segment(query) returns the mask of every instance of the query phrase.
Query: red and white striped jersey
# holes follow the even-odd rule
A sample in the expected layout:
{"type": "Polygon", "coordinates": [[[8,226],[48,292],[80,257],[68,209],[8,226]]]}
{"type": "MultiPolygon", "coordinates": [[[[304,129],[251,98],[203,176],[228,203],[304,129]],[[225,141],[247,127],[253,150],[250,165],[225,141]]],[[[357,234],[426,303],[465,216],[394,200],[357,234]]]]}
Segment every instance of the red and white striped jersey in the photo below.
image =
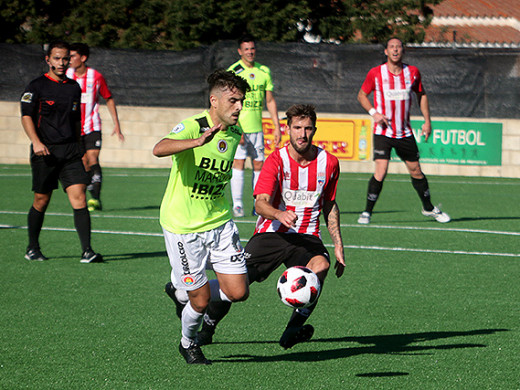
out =
{"type": "Polygon", "coordinates": [[[261,194],[270,194],[272,207],[282,210],[293,210],[298,218],[296,226],[290,229],[286,227],[278,220],[270,220],[259,216],[254,233],[273,232],[300,233],[313,235],[321,238],[319,226],[319,219],[324,202],[335,200],[337,185],[339,177],[339,163],[337,158],[319,147],[316,158],[306,166],[302,166],[290,157],[287,146],[273,152],[266,160],[262,168],[258,181],[254,190],[254,196],[261,194]]]}
{"type": "Polygon", "coordinates": [[[99,96],[102,96],[105,100],[111,98],[111,93],[102,74],[93,68],[87,67],[86,73],[81,77],[77,77],[73,68],[68,68],[66,75],[77,82],[80,86],[82,91],[81,100],[82,126],[82,130],[81,135],[85,135],[95,131],[101,131],[101,121],[99,113],[99,96]]]}
{"type": "Polygon", "coordinates": [[[414,66],[403,64],[403,68],[401,73],[397,75],[391,74],[386,63],[370,69],[361,88],[367,95],[374,91],[374,108],[380,113],[389,118],[390,126],[375,124],[374,129],[374,134],[379,135],[383,135],[392,138],[402,138],[411,136],[413,134],[410,124],[410,111],[412,99],[412,92],[421,93],[424,91],[419,70],[414,66]]]}

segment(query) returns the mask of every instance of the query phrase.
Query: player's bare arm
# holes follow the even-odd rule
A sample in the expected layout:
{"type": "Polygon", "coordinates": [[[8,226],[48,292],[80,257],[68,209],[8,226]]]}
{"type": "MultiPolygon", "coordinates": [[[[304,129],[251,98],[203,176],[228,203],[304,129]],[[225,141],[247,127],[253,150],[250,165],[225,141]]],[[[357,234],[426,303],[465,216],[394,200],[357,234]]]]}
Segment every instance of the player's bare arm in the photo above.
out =
{"type": "Polygon", "coordinates": [[[123,142],[124,140],[124,136],[121,131],[120,126],[120,124],[116,107],[115,102],[113,98],[110,98],[106,100],[107,107],[112,118],[114,124],[114,128],[112,134],[113,135],[117,135],[120,141],[123,142]]]}
{"type": "Polygon", "coordinates": [[[266,100],[266,106],[269,113],[272,119],[274,127],[274,142],[276,147],[278,147],[280,143],[281,139],[281,131],[279,122],[278,115],[277,105],[272,91],[267,91],[265,96],[266,100]]]}
{"type": "Polygon", "coordinates": [[[267,219],[280,221],[282,224],[288,228],[294,227],[298,218],[296,214],[291,210],[283,211],[273,207],[270,202],[270,195],[266,194],[260,194],[256,196],[255,205],[255,209],[258,214],[267,219]]]}
{"type": "Polygon", "coordinates": [[[328,201],[324,203],[323,209],[324,217],[329,233],[334,245],[336,261],[335,266],[335,271],[337,278],[341,277],[344,271],[345,266],[344,253],[344,248],[341,234],[340,219],[339,207],[335,201],[328,201]]]}
{"type": "Polygon", "coordinates": [[[154,146],[153,153],[156,157],[164,157],[176,154],[182,152],[186,150],[195,148],[203,145],[211,141],[216,133],[222,128],[221,123],[205,131],[199,138],[191,139],[178,140],[165,138],[160,141],[154,146]]]}
{"type": "Polygon", "coordinates": [[[417,97],[419,106],[422,114],[425,120],[424,125],[423,123],[421,135],[425,135],[425,141],[427,141],[432,131],[431,126],[431,122],[428,97],[425,92],[420,92],[422,93],[417,93],[417,97]]]}
{"type": "Polygon", "coordinates": [[[32,144],[34,153],[39,156],[43,156],[50,155],[48,148],[42,143],[36,132],[33,120],[30,116],[22,116],[22,125],[26,134],[30,140],[32,144]]]}
{"type": "MultiPolygon", "coordinates": [[[[357,96],[358,101],[364,109],[368,112],[372,109],[374,108],[368,97],[368,94],[363,91],[363,89],[360,89],[358,93],[358,98],[357,96]]],[[[388,120],[384,115],[378,112],[375,112],[372,116],[375,123],[376,123],[380,125],[384,125],[382,124],[388,125],[389,121],[388,120]]]]}

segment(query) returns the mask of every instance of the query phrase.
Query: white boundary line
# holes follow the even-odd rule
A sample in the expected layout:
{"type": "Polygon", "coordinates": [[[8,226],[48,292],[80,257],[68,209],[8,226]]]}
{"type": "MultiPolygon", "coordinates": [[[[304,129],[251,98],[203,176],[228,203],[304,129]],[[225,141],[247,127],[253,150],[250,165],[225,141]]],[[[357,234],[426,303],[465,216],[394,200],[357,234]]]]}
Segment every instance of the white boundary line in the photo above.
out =
{"type": "MultiPolygon", "coordinates": [[[[432,183],[451,184],[458,185],[462,184],[473,185],[511,185],[520,186],[520,180],[513,182],[508,182],[478,181],[461,181],[437,180],[434,178],[428,180],[432,183]]],[[[110,177],[163,177],[167,179],[169,175],[169,171],[165,173],[133,174],[131,175],[123,173],[106,174],[103,176],[110,177]]],[[[0,177],[7,177],[11,176],[16,177],[31,177],[31,172],[24,173],[0,173],[0,177]]],[[[340,181],[368,181],[369,176],[362,178],[346,177],[340,175],[340,181]]],[[[410,183],[410,179],[401,179],[388,177],[384,180],[388,182],[410,183]]],[[[167,168],[161,167],[156,169],[169,169],[167,168]]],[[[502,178],[507,179],[515,180],[515,178],[502,178]]],[[[3,168],[3,170],[10,170],[7,168],[3,168]]],[[[348,175],[348,172],[344,173],[348,175]]]]}
{"type": "MultiPolygon", "coordinates": [[[[490,234],[512,236],[520,236],[520,232],[498,231],[479,229],[456,228],[440,227],[428,227],[406,226],[379,225],[373,224],[369,225],[349,224],[341,224],[341,228],[383,229],[408,230],[440,231],[444,231],[466,233],[490,234]]],[[[158,217],[144,216],[126,216],[120,215],[98,214],[90,214],[92,218],[133,219],[158,220],[158,217]]],[[[45,215],[65,217],[72,217],[72,213],[57,213],[47,212],[45,215]]],[[[28,212],[8,211],[0,210],[0,214],[24,215],[28,212]]],[[[257,221],[247,220],[233,220],[237,224],[255,224],[257,221]]]]}
{"type": "MultiPolygon", "coordinates": [[[[369,246],[346,245],[343,247],[351,249],[371,250],[388,251],[413,252],[443,254],[468,255],[488,256],[507,257],[516,257],[520,258],[520,253],[500,253],[488,252],[466,251],[461,251],[457,250],[453,251],[448,250],[426,249],[413,248],[391,247],[369,246]]],[[[100,230],[92,230],[92,233],[106,234],[123,235],[148,236],[151,237],[163,237],[163,233],[157,233],[122,231],[100,230]]],[[[69,232],[75,232],[75,229],[67,228],[53,228],[45,227],[41,230],[69,232]]],[[[27,229],[27,226],[17,226],[0,224],[0,228],[11,229],[27,229]]],[[[333,244],[325,244],[326,247],[332,248],[333,244]]],[[[247,242],[248,240],[242,238],[241,242],[247,242]]]]}

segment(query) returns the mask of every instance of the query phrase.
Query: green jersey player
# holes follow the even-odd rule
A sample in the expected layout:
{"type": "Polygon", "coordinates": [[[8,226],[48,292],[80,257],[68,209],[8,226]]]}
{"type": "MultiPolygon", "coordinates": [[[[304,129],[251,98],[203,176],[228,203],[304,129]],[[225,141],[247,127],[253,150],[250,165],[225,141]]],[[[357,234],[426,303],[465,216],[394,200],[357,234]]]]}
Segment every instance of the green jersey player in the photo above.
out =
{"type": "Polygon", "coordinates": [[[230,207],[224,195],[224,190],[230,179],[233,158],[242,133],[240,127],[236,126],[246,92],[250,89],[246,81],[229,71],[219,70],[208,76],[210,109],[181,122],[164,138],[155,145],[153,152],[156,157],[172,156],[172,166],[167,188],[161,205],[160,218],[171,268],[171,281],[166,286],[166,291],[176,304],[182,327],[182,334],[179,350],[188,364],[209,364],[196,341],[196,333],[202,322],[204,312],[210,300],[233,302],[247,299],[248,288],[244,255],[237,228],[231,218],[230,207]],[[209,261],[218,278],[208,281],[205,270],[209,261]]]}
{"type": "Polygon", "coordinates": [[[253,188],[254,188],[264,161],[264,141],[262,123],[262,114],[265,100],[266,107],[272,119],[275,130],[274,135],[275,146],[279,145],[281,135],[276,102],[273,93],[273,85],[269,68],[255,61],[256,50],[254,38],[247,33],[238,40],[238,53],[241,57],[239,61],[231,65],[228,69],[245,79],[250,87],[250,91],[246,95],[243,109],[240,114],[239,123],[244,132],[243,139],[238,148],[233,165],[233,176],[231,182],[231,191],[233,202],[233,211],[235,218],[244,216],[242,197],[243,193],[244,173],[245,158],[251,156],[253,169],[253,188]]]}

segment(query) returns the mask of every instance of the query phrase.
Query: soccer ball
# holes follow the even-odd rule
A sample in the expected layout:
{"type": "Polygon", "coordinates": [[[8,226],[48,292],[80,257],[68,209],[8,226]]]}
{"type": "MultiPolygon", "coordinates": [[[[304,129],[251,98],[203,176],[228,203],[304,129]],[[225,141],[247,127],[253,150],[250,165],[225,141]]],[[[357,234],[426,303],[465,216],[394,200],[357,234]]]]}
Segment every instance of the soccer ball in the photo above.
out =
{"type": "Polygon", "coordinates": [[[295,266],[287,269],[280,277],[277,284],[277,290],[281,300],[285,304],[293,308],[302,308],[307,307],[313,304],[319,296],[321,289],[320,281],[315,273],[311,270],[302,266],[295,266]]]}

